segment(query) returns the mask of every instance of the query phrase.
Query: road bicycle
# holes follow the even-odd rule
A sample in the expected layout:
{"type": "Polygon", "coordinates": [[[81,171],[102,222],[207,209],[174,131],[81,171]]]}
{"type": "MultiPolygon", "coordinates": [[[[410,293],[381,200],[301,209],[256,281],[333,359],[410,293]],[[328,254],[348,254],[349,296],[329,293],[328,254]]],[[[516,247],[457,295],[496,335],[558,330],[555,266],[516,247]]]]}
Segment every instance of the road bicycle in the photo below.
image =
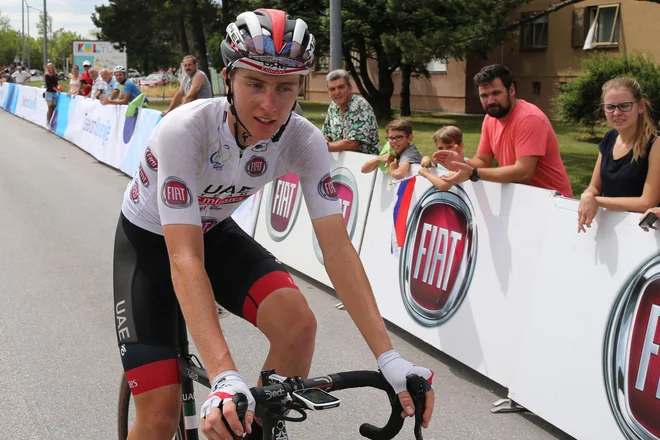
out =
{"type": "MultiPolygon", "coordinates": [[[[262,386],[249,389],[257,404],[255,413],[260,419],[263,432],[263,440],[269,440],[282,438],[289,439],[286,433],[284,422],[304,422],[307,418],[306,411],[326,409],[339,406],[339,399],[328,393],[345,389],[369,387],[386,391],[391,409],[389,419],[385,426],[380,428],[367,423],[360,426],[359,431],[362,436],[374,440],[391,440],[401,431],[405,420],[401,417],[402,407],[396,394],[380,372],[370,371],[352,371],[305,379],[298,377],[285,377],[277,375],[273,369],[261,372],[262,386]],[[320,390],[321,396],[305,396],[312,389],[320,390]]],[[[196,412],[194,392],[194,381],[210,389],[210,382],[207,373],[196,356],[189,353],[188,335],[183,317],[179,310],[178,327],[178,335],[181,372],[182,401],[181,414],[178,427],[174,439],[179,440],[199,440],[199,416],[196,412]]],[[[430,387],[424,378],[414,375],[408,377],[407,387],[415,403],[415,424],[414,431],[416,440],[423,440],[421,424],[425,401],[425,393],[430,387]]],[[[131,403],[131,392],[124,373],[121,380],[118,404],[118,440],[126,440],[129,429],[129,410],[131,403]]],[[[248,400],[240,394],[234,397],[239,416],[244,416],[248,400]]]]}

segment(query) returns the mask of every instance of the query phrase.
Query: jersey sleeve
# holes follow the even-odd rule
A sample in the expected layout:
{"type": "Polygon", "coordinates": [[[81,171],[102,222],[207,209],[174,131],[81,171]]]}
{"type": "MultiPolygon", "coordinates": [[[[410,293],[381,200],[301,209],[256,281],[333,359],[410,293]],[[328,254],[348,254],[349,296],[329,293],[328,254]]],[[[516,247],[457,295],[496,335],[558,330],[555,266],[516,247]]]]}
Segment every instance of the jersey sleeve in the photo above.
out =
{"type": "Polygon", "coordinates": [[[542,119],[534,115],[530,115],[520,121],[514,129],[515,136],[515,148],[516,158],[534,156],[540,157],[546,155],[548,144],[548,126],[542,119]]]}
{"type": "Polygon", "coordinates": [[[330,157],[325,140],[321,131],[308,122],[301,127],[301,129],[295,138],[302,140],[292,144],[287,156],[290,172],[297,173],[309,213],[312,220],[329,215],[341,213],[341,207],[330,174],[330,157]]]}
{"type": "Polygon", "coordinates": [[[177,119],[171,119],[160,128],[156,138],[155,149],[158,171],[158,208],[161,225],[178,224],[187,224],[201,226],[201,219],[197,195],[197,175],[200,168],[202,147],[204,144],[194,122],[177,119]]]}

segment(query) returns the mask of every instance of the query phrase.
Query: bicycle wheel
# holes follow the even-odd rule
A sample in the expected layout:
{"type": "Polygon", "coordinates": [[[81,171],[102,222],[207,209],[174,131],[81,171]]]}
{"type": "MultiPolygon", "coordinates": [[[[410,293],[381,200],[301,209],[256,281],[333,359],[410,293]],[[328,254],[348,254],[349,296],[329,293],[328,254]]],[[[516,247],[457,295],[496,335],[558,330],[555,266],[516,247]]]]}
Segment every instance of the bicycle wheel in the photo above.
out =
{"type": "MultiPolygon", "coordinates": [[[[135,418],[135,411],[131,392],[124,373],[121,378],[118,400],[118,440],[127,440],[129,430],[135,418]]],[[[173,440],[185,440],[185,430],[183,414],[180,414],[179,424],[173,440]]]]}

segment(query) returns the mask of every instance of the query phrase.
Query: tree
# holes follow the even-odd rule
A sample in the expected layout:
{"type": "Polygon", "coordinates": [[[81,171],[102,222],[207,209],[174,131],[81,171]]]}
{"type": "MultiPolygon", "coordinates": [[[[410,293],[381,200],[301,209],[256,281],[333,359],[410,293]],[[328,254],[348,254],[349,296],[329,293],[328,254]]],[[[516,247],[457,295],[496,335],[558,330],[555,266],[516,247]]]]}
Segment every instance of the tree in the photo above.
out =
{"type": "MultiPolygon", "coordinates": [[[[43,36],[44,34],[44,20],[43,13],[39,13],[37,22],[36,27],[37,27],[38,35],[43,36]]],[[[49,37],[52,37],[53,27],[53,20],[52,15],[48,14],[48,33],[49,37]]]]}
{"type": "Polygon", "coordinates": [[[0,12],[0,65],[7,65],[13,62],[20,47],[20,34],[10,27],[10,18],[0,12]]]}
{"type": "MultiPolygon", "coordinates": [[[[62,61],[67,58],[72,53],[73,47],[73,41],[82,40],[82,36],[74,32],[65,31],[62,27],[53,33],[53,38],[52,42],[54,58],[58,63],[62,63],[61,67],[64,68],[65,63],[62,61]]],[[[82,66],[78,66],[82,69],[82,66]]]]}

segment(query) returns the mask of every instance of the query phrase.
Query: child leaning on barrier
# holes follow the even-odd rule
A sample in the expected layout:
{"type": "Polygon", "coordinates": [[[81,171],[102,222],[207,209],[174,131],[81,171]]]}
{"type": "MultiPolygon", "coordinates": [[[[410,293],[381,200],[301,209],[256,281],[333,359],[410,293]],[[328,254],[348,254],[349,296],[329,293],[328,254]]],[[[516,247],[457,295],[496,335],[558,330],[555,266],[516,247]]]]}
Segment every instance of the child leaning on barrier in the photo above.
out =
{"type": "MultiPolygon", "coordinates": [[[[445,126],[436,131],[433,137],[436,147],[436,153],[439,151],[450,150],[458,153],[463,157],[463,150],[464,146],[462,138],[463,136],[462,132],[458,127],[452,126],[445,126]]],[[[419,174],[429,180],[437,189],[445,191],[449,189],[452,185],[443,180],[441,177],[434,174],[430,171],[430,168],[439,168],[444,170],[445,168],[434,159],[435,152],[432,157],[424,156],[421,161],[422,168],[420,169],[419,174]]],[[[455,172],[450,172],[449,175],[453,174],[455,172]]]]}
{"type": "Polygon", "coordinates": [[[378,156],[366,162],[361,169],[362,173],[370,173],[378,167],[385,173],[389,172],[393,179],[400,179],[406,176],[410,168],[410,164],[420,163],[422,159],[421,154],[413,143],[413,128],[411,123],[405,119],[397,118],[390,122],[386,128],[387,138],[388,142],[385,145],[378,156]]]}

